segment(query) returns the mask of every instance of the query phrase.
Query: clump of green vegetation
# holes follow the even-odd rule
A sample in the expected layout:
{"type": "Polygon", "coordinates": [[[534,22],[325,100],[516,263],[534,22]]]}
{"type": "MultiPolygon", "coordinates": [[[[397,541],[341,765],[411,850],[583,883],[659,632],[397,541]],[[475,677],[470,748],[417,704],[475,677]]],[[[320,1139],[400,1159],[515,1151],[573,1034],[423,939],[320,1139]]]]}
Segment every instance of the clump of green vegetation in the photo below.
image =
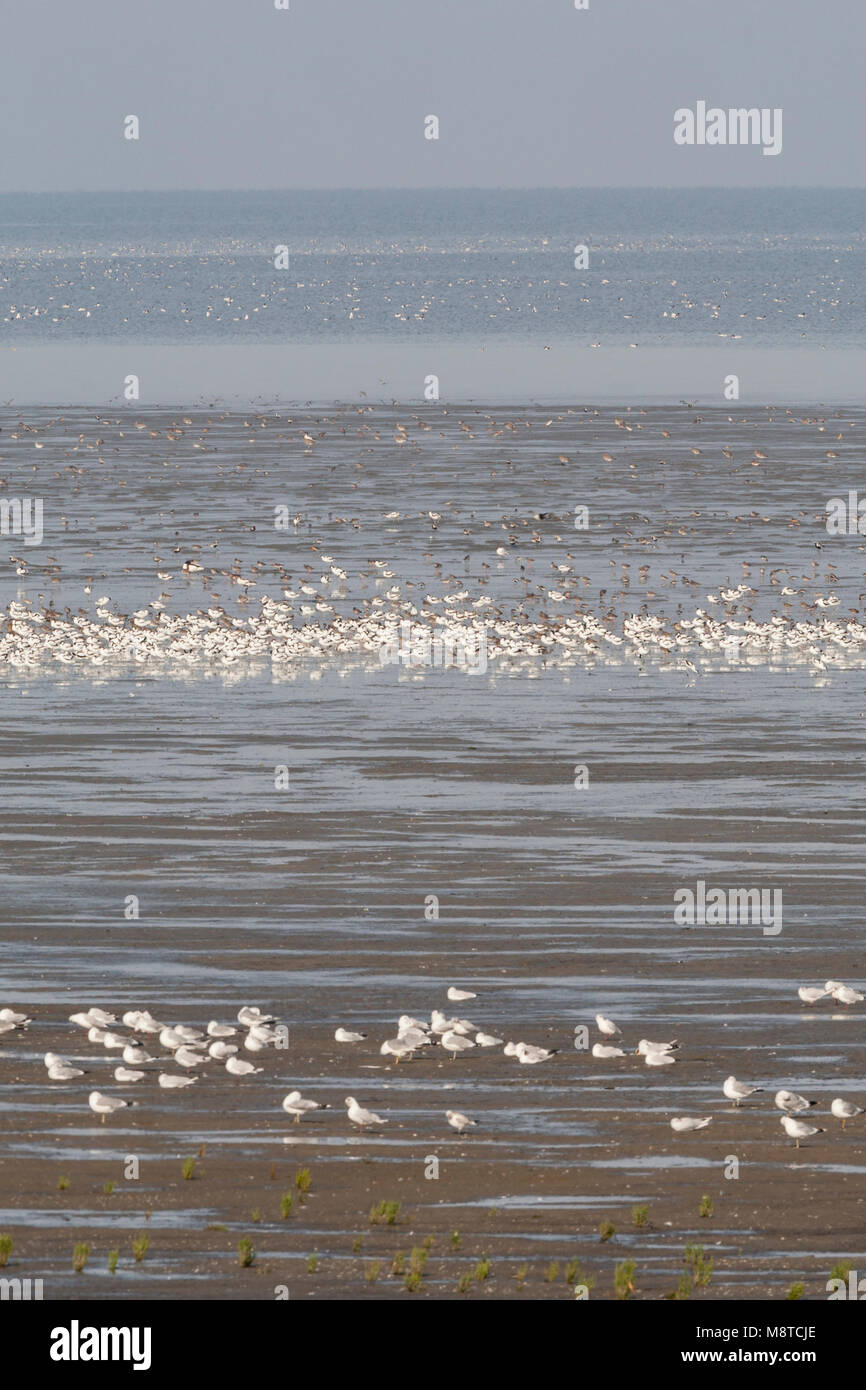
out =
{"type": "Polygon", "coordinates": [[[14,1247],[13,1239],[6,1233],[0,1236],[0,1268],[5,1267],[14,1247]]]}
{"type": "Polygon", "coordinates": [[[624,1260],[614,1268],[614,1286],[617,1299],[625,1301],[634,1290],[634,1281],[636,1265],[634,1260],[624,1260]]]}
{"type": "Polygon", "coordinates": [[[492,1268],[491,1263],[488,1257],[483,1256],[476,1266],[474,1272],[473,1276],[476,1282],[484,1282],[489,1276],[492,1268]]]}
{"type": "Polygon", "coordinates": [[[526,1281],[530,1266],[525,1264],[518,1268],[515,1277],[517,1281],[517,1288],[522,1289],[526,1281]]]}
{"type": "Polygon", "coordinates": [[[461,1237],[459,1231],[456,1230],[451,1233],[449,1239],[451,1247],[454,1251],[459,1250],[461,1243],[461,1237]]]}
{"type": "Polygon", "coordinates": [[[185,1180],[191,1180],[195,1177],[196,1161],[195,1157],[188,1157],[183,1161],[182,1168],[182,1175],[185,1180]]]}
{"type": "Polygon", "coordinates": [[[790,1286],[787,1295],[787,1300],[792,1301],[798,1301],[803,1297],[804,1291],[804,1284],[800,1282],[796,1282],[790,1286]]]}
{"type": "Polygon", "coordinates": [[[251,1219],[254,1223],[258,1224],[261,1220],[261,1213],[260,1209],[256,1208],[251,1211],[251,1219]]]}
{"type": "Polygon", "coordinates": [[[197,1155],[200,1159],[204,1159],[206,1151],[206,1144],[202,1143],[197,1151],[197,1155]]]}
{"type": "Polygon", "coordinates": [[[116,1184],[112,1181],[106,1181],[103,1185],[103,1193],[106,1195],[111,1195],[115,1192],[116,1184]]]}
{"type": "Polygon", "coordinates": [[[396,1224],[401,1206],[400,1202],[383,1200],[371,1208],[370,1215],[370,1224],[385,1224],[391,1226],[396,1224]]]}
{"type": "Polygon", "coordinates": [[[294,1197],[292,1193],[287,1192],[282,1195],[280,1202],[280,1211],[282,1219],[286,1219],[290,1214],[293,1207],[294,1197]]]}
{"type": "Polygon", "coordinates": [[[545,1273],[545,1282],[550,1283],[555,1282],[559,1272],[559,1263],[554,1261],[549,1264],[545,1273]]]}
{"type": "Polygon", "coordinates": [[[423,1249],[428,1252],[431,1250],[435,1242],[435,1237],[431,1234],[426,1237],[422,1243],[423,1249]]]}
{"type": "Polygon", "coordinates": [[[699,1216],[702,1218],[708,1218],[713,1215],[714,1205],[712,1199],[706,1194],[701,1197],[699,1208],[699,1216]]]}
{"type": "Polygon", "coordinates": [[[413,1247],[410,1253],[409,1262],[409,1268],[410,1272],[418,1274],[419,1278],[423,1274],[428,1256],[428,1250],[423,1247],[413,1247]]]}
{"type": "Polygon", "coordinates": [[[689,1300],[692,1289],[692,1282],[691,1277],[688,1271],[684,1271],[679,1280],[676,1289],[667,1297],[672,1300],[677,1301],[684,1301],[689,1300]]]}
{"type": "Polygon", "coordinates": [[[309,1274],[313,1274],[317,1271],[319,1262],[317,1255],[310,1255],[307,1260],[307,1271],[309,1274]]]}
{"type": "Polygon", "coordinates": [[[492,1206],[487,1210],[488,1217],[493,1217],[498,1215],[499,1210],[496,1206],[492,1206]]]}
{"type": "Polygon", "coordinates": [[[404,1271],[404,1257],[403,1253],[398,1251],[395,1254],[392,1261],[391,1272],[392,1276],[400,1276],[404,1271]]]}
{"type": "Polygon", "coordinates": [[[205,1230],[214,1231],[227,1232],[229,1228],[227,1225],[218,1223],[211,1223],[206,1226],[205,1230]]]}
{"type": "Polygon", "coordinates": [[[850,1263],[844,1260],[839,1262],[830,1270],[830,1279],[836,1279],[847,1280],[852,1267],[850,1263]]]}
{"type": "Polygon", "coordinates": [[[473,1273],[467,1272],[460,1276],[457,1286],[457,1291],[461,1294],[465,1294],[469,1292],[473,1282],[473,1273]]]}
{"type": "Polygon", "coordinates": [[[247,1268],[251,1266],[255,1259],[255,1251],[251,1240],[247,1237],[242,1237],[238,1243],[238,1257],[239,1263],[242,1268],[247,1268]]]}
{"type": "Polygon", "coordinates": [[[111,1250],[108,1255],[108,1269],[111,1274],[115,1274],[119,1256],[119,1250],[111,1250]]]}
{"type": "Polygon", "coordinates": [[[684,1257],[686,1270],[691,1272],[694,1287],[704,1287],[709,1284],[714,1264],[714,1260],[705,1258],[703,1246],[691,1245],[686,1246],[684,1257]]]}
{"type": "Polygon", "coordinates": [[[600,1239],[603,1244],[615,1235],[615,1228],[610,1221],[603,1221],[600,1225],[600,1239]]]}
{"type": "Polygon", "coordinates": [[[404,1280],[404,1285],[409,1292],[415,1292],[420,1285],[421,1279],[421,1275],[420,1271],[410,1269],[406,1274],[404,1280]]]}
{"type": "Polygon", "coordinates": [[[574,1259],[566,1265],[565,1272],[565,1282],[569,1285],[584,1285],[589,1291],[594,1285],[595,1281],[593,1276],[583,1274],[580,1268],[580,1263],[578,1259],[574,1259]]]}
{"type": "Polygon", "coordinates": [[[73,1257],[73,1268],[76,1273],[82,1272],[86,1265],[90,1252],[90,1246],[83,1242],[79,1242],[74,1246],[73,1257]]]}
{"type": "Polygon", "coordinates": [[[298,1170],[295,1177],[295,1186],[300,1196],[301,1202],[303,1202],[311,1186],[311,1176],[309,1168],[303,1168],[298,1170]]]}
{"type": "Polygon", "coordinates": [[[70,1185],[70,1180],[64,1176],[59,1177],[57,1187],[58,1191],[66,1191],[70,1185]]]}
{"type": "Polygon", "coordinates": [[[366,1268],[365,1273],[365,1279],[367,1283],[372,1284],[377,1281],[381,1270],[381,1265],[379,1261],[375,1261],[366,1268]]]}
{"type": "Polygon", "coordinates": [[[354,1253],[358,1253],[362,1250],[364,1239],[363,1235],[359,1235],[353,1240],[352,1249],[354,1253]]]}
{"type": "Polygon", "coordinates": [[[132,1239],[132,1249],[136,1262],[142,1262],[146,1256],[150,1243],[150,1238],[146,1232],[140,1232],[132,1239]]]}
{"type": "Polygon", "coordinates": [[[641,1229],[647,1226],[649,1206],[645,1205],[635,1205],[632,1209],[632,1220],[635,1227],[641,1229]]]}

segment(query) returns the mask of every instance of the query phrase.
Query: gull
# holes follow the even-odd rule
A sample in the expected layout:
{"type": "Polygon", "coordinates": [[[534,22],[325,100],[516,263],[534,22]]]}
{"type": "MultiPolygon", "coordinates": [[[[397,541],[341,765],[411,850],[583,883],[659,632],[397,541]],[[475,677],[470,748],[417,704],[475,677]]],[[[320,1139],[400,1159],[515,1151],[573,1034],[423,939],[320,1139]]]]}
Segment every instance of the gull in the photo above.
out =
{"type": "Polygon", "coordinates": [[[751,1087],[746,1083],[738,1081],[732,1074],[725,1081],[723,1085],[723,1092],[725,1096],[733,1101],[735,1106],[739,1106],[740,1101],[755,1093],[764,1090],[760,1087],[751,1087]]]}
{"type": "Polygon", "coordinates": [[[516,1054],[521,1064],[536,1064],[547,1060],[558,1052],[558,1049],[548,1050],[541,1047],[520,1042],[517,1046],[516,1054]]]}
{"type": "Polygon", "coordinates": [[[304,1097],[299,1090],[293,1090],[280,1102],[285,1112],[295,1116],[295,1123],[299,1122],[303,1115],[321,1108],[324,1109],[331,1108],[327,1105],[304,1097]]]}
{"type": "Polygon", "coordinates": [[[419,1020],[406,1014],[402,1014],[398,1020],[398,1034],[401,1034],[409,1029],[417,1029],[425,1033],[429,1033],[430,1027],[419,1020]]]}
{"type": "Polygon", "coordinates": [[[121,1021],[135,1032],[158,1033],[163,1026],[156,1021],[148,1011],[133,1010],[123,1014],[121,1021]]]}
{"type": "Polygon", "coordinates": [[[69,1016],[69,1021],[76,1024],[84,1029],[89,1030],[93,1025],[89,1013],[79,1012],[69,1016]]]}
{"type": "Polygon", "coordinates": [[[115,1015],[92,1006],[87,1012],[92,1024],[94,1024],[105,1027],[115,1024],[117,1020],[115,1015]]]}
{"type": "Polygon", "coordinates": [[[173,1051],[184,1045],[184,1040],[176,1030],[167,1026],[160,1031],[159,1038],[160,1045],[169,1050],[173,1051]]]}
{"type": "Polygon", "coordinates": [[[338,1027],[335,1032],[334,1037],[336,1041],[343,1043],[354,1043],[362,1041],[366,1039],[367,1035],[357,1032],[353,1032],[342,1027],[338,1027]]]}
{"type": "Polygon", "coordinates": [[[827,997],[828,991],[826,988],[814,987],[798,987],[798,993],[799,997],[804,1003],[813,1004],[823,998],[827,997]]]}
{"type": "Polygon", "coordinates": [[[90,1108],[97,1114],[101,1115],[101,1121],[104,1125],[106,1115],[111,1115],[117,1110],[131,1105],[134,1103],[121,1098],[108,1096],[98,1091],[94,1091],[89,1094],[88,1101],[90,1108]]]}
{"type": "Polygon", "coordinates": [[[405,1027],[398,1030],[398,1041],[410,1047],[413,1051],[419,1048],[433,1045],[432,1040],[424,1029],[417,1027],[405,1027]]]}
{"type": "Polygon", "coordinates": [[[217,1021],[213,1020],[208,1023],[206,1031],[208,1036],[212,1038],[225,1038],[236,1035],[237,1029],[232,1026],[219,1024],[217,1021]]]}
{"type": "Polygon", "coordinates": [[[174,1055],[174,1060],[188,1071],[190,1068],[202,1065],[206,1062],[206,1057],[197,1052],[187,1047],[182,1047],[177,1049],[174,1055]]]}
{"type": "Polygon", "coordinates": [[[459,1133],[462,1134],[466,1128],[478,1124],[475,1120],[471,1119],[461,1112],[447,1110],[445,1114],[449,1124],[453,1128],[459,1133]]]}
{"type": "Polygon", "coordinates": [[[114,1077],[118,1082],[127,1083],[137,1082],[144,1078],[146,1072],[135,1070],[131,1070],[123,1066],[118,1066],[114,1072],[114,1077]]]}
{"type": "Polygon", "coordinates": [[[101,1040],[105,1048],[109,1050],[123,1050],[127,1045],[127,1039],[118,1034],[111,1032],[105,1032],[101,1040]]]}
{"type": "Polygon", "coordinates": [[[652,1067],[659,1067],[674,1064],[677,1060],[674,1056],[666,1052],[648,1051],[643,1054],[646,1065],[652,1067]]]}
{"type": "Polygon", "coordinates": [[[387,1040],[382,1044],[380,1051],[380,1055],[393,1055],[398,1065],[401,1057],[411,1057],[413,1054],[413,1049],[411,1045],[399,1039],[387,1040]]]}
{"type": "Polygon", "coordinates": [[[263,1068],[254,1066],[253,1064],[242,1059],[232,1056],[227,1059],[225,1065],[226,1071],[233,1075],[242,1076],[262,1072],[263,1068]]]}
{"type": "Polygon", "coordinates": [[[0,1023],[0,1035],[2,1035],[16,1030],[19,1025],[7,1022],[0,1023]]]}
{"type": "Polygon", "coordinates": [[[179,1024],[176,1024],[173,1031],[181,1038],[184,1043],[192,1043],[201,1040],[203,1036],[202,1032],[179,1024]]]}
{"type": "Polygon", "coordinates": [[[658,1043],[652,1042],[646,1039],[641,1039],[636,1050],[636,1054],[644,1055],[651,1052],[664,1053],[669,1053],[679,1049],[679,1044],[677,1040],[669,1042],[658,1043]]]}
{"type": "Polygon", "coordinates": [[[712,1117],[699,1118],[695,1117],[673,1117],[670,1122],[671,1128],[676,1132],[691,1132],[705,1128],[712,1122],[712,1117]]]}
{"type": "Polygon", "coordinates": [[[124,1062],[134,1065],[139,1065],[146,1062],[154,1060],[146,1050],[131,1043],[127,1043],[123,1050],[122,1057],[124,1062]]]}
{"type": "Polygon", "coordinates": [[[18,1013],[7,1007],[0,1010],[0,1022],[6,1023],[10,1023],[15,1026],[26,1025],[33,1021],[26,1014],[18,1013]]]}
{"type": "Polygon", "coordinates": [[[238,1052],[238,1046],[221,1041],[216,1041],[209,1047],[208,1052],[211,1057],[217,1060],[222,1061],[238,1052]]]}
{"type": "Polygon", "coordinates": [[[357,1100],[350,1096],[345,1098],[348,1119],[353,1123],[358,1125],[363,1133],[364,1125],[380,1125],[389,1122],[375,1113],[360,1106],[357,1100]]]}
{"type": "Polygon", "coordinates": [[[620,1028],[611,1020],[600,1014],[596,1014],[596,1022],[599,1030],[605,1037],[613,1037],[619,1035],[621,1032],[620,1028]]]}
{"type": "Polygon", "coordinates": [[[178,1089],[186,1087],[195,1083],[199,1078],[196,1076],[181,1076],[173,1074],[164,1073],[160,1073],[158,1077],[158,1083],[161,1088],[166,1089],[178,1089]]]}
{"type": "Polygon", "coordinates": [[[785,1090],[781,1090],[776,1093],[774,1100],[777,1107],[785,1112],[792,1113],[806,1110],[818,1102],[808,1100],[801,1095],[785,1090]]]}
{"type": "Polygon", "coordinates": [[[262,1014],[261,1010],[254,1006],[244,1006],[239,1011],[237,1017],[238,1022],[246,1026],[250,1026],[256,1024],[276,1022],[275,1017],[271,1015],[266,1015],[262,1014]]]}
{"type": "Polygon", "coordinates": [[[826,1132],[821,1128],[813,1126],[786,1114],[780,1117],[780,1122],[789,1136],[795,1138],[797,1148],[800,1148],[800,1139],[816,1134],[826,1132]]]}
{"type": "Polygon", "coordinates": [[[105,1030],[95,1025],[91,1025],[88,1030],[88,1041],[102,1043],[106,1036],[105,1030]]]}
{"type": "Polygon", "coordinates": [[[467,1000],[476,998],[478,994],[452,986],[447,989],[447,999],[452,1002],[461,1002],[467,1000]]]}
{"type": "Polygon", "coordinates": [[[481,1047],[489,1047],[501,1045],[503,1040],[493,1035],[486,1034],[482,1032],[477,1032],[475,1036],[475,1044],[481,1047]]]}
{"type": "Polygon", "coordinates": [[[830,1109],[833,1116],[840,1119],[844,1131],[846,1121],[863,1112],[863,1108],[858,1106],[853,1103],[842,1098],[836,1098],[832,1101],[830,1109]]]}
{"type": "Polygon", "coordinates": [[[48,1079],[52,1081],[65,1081],[74,1079],[85,1074],[83,1070],[74,1067],[60,1059],[57,1059],[48,1066],[47,1071],[48,1079]]]}
{"type": "Polygon", "coordinates": [[[853,1003],[863,1001],[864,997],[863,993],[857,991],[850,987],[840,983],[837,987],[828,991],[837,1002],[845,1003],[846,1007],[853,1003]]]}
{"type": "Polygon", "coordinates": [[[442,1036],[441,1042],[446,1051],[450,1052],[452,1061],[454,1060],[458,1052],[469,1050],[474,1048],[475,1044],[472,1040],[457,1032],[453,1031],[447,1031],[442,1036]]]}
{"type": "Polygon", "coordinates": [[[458,1032],[464,1034],[472,1030],[471,1025],[467,1027],[464,1022],[455,1018],[449,1020],[441,1011],[434,1009],[431,1014],[431,1021],[430,1032],[443,1035],[448,1032],[458,1032]]]}
{"type": "Polygon", "coordinates": [[[616,1057],[623,1057],[627,1055],[624,1050],[611,1045],[597,1043],[592,1046],[592,1056],[602,1059],[608,1059],[616,1057]]]}

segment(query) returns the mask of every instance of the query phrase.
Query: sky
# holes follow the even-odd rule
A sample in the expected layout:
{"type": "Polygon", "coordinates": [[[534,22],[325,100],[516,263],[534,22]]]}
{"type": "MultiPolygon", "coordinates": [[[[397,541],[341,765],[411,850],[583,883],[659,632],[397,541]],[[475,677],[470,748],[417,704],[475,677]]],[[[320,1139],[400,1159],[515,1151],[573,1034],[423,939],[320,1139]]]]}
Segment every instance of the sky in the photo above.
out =
{"type": "Polygon", "coordinates": [[[291,0],[288,12],[267,0],[34,0],[6,8],[0,24],[5,62],[0,95],[0,191],[84,190],[616,186],[864,186],[866,5],[860,0],[589,0],[588,11],[576,11],[573,0],[291,0]],[[700,100],[719,107],[783,108],[783,149],[777,157],[763,156],[760,147],[677,146],[673,141],[674,112],[700,100]],[[140,140],[123,139],[124,117],[139,117],[140,140]],[[425,116],[439,116],[439,140],[424,139],[425,116]]]}

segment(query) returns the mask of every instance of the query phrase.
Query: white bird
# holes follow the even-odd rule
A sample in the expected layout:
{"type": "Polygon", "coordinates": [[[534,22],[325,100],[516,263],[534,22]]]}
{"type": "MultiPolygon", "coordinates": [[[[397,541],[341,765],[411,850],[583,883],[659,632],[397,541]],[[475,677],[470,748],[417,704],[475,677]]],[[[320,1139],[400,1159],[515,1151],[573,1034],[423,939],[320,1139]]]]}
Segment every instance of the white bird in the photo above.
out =
{"type": "Polygon", "coordinates": [[[680,1045],[676,1039],[670,1042],[655,1043],[643,1038],[639,1043],[635,1053],[644,1055],[650,1052],[667,1053],[678,1050],[680,1045]]]}
{"type": "Polygon", "coordinates": [[[263,1072],[264,1068],[256,1067],[251,1063],[239,1058],[232,1056],[227,1059],[225,1065],[225,1070],[233,1075],[242,1076],[263,1072]]]}
{"type": "Polygon", "coordinates": [[[794,1113],[807,1110],[817,1102],[808,1100],[801,1095],[785,1090],[780,1090],[775,1095],[774,1100],[777,1107],[785,1112],[794,1113]]]}
{"type": "Polygon", "coordinates": [[[447,999],[452,1002],[460,1002],[472,999],[477,998],[477,994],[470,991],[460,989],[452,986],[447,989],[447,999]]]}
{"type": "Polygon", "coordinates": [[[6,1023],[10,1023],[17,1027],[29,1024],[32,1020],[26,1014],[16,1012],[10,1008],[4,1007],[0,1012],[0,1022],[6,1023]]]}
{"type": "Polygon", "coordinates": [[[173,1051],[184,1045],[184,1040],[176,1030],[167,1026],[160,1031],[159,1038],[160,1045],[169,1050],[173,1051]]]}
{"type": "Polygon", "coordinates": [[[845,1128],[846,1121],[863,1112],[863,1108],[858,1106],[853,1103],[842,1098],[835,1098],[831,1104],[831,1114],[842,1121],[842,1128],[845,1128]]]}
{"type": "Polygon", "coordinates": [[[179,1024],[174,1026],[174,1032],[181,1038],[183,1042],[189,1044],[200,1041],[204,1036],[201,1031],[179,1024]]]}
{"type": "Polygon", "coordinates": [[[599,1013],[595,1016],[598,1029],[605,1037],[612,1037],[620,1035],[621,1030],[612,1020],[607,1018],[599,1013]]]}
{"type": "Polygon", "coordinates": [[[816,1134],[826,1132],[821,1128],[811,1125],[786,1114],[780,1117],[780,1122],[789,1136],[795,1138],[797,1148],[800,1148],[800,1139],[816,1134]]]}
{"type": "Polygon", "coordinates": [[[839,984],[837,987],[829,991],[835,1000],[848,1006],[854,1003],[864,1001],[864,994],[844,984],[839,984]]]}
{"type": "Polygon", "coordinates": [[[274,1016],[270,1015],[264,1015],[258,1007],[252,1006],[244,1006],[239,1011],[237,1015],[237,1021],[246,1026],[265,1023],[271,1023],[276,1021],[274,1016]]]}
{"type": "Polygon", "coordinates": [[[124,1107],[130,1106],[134,1103],[121,1098],[108,1096],[98,1091],[94,1091],[89,1094],[88,1101],[90,1108],[97,1114],[101,1115],[101,1122],[105,1123],[105,1117],[124,1107]]]}
{"type": "Polygon", "coordinates": [[[66,1081],[84,1075],[84,1071],[60,1060],[58,1060],[49,1065],[47,1071],[48,1079],[52,1081],[66,1081]]]}
{"type": "Polygon", "coordinates": [[[164,1025],[153,1018],[149,1011],[146,1010],[139,1013],[137,1022],[134,1026],[135,1033],[144,1033],[150,1035],[158,1035],[162,1029],[164,1025]]]}
{"type": "Polygon", "coordinates": [[[359,1032],[354,1032],[338,1026],[334,1035],[335,1040],[341,1043],[354,1043],[362,1041],[366,1039],[367,1035],[359,1032]]]}
{"type": "Polygon", "coordinates": [[[69,1021],[78,1025],[88,1031],[93,1026],[89,1013],[82,1012],[78,1012],[68,1017],[69,1021]]]}
{"type": "Polygon", "coordinates": [[[158,1077],[158,1083],[161,1088],[166,1089],[180,1089],[191,1085],[201,1078],[194,1076],[186,1076],[164,1073],[160,1073],[158,1077]]]}
{"type": "Polygon", "coordinates": [[[624,1050],[611,1045],[597,1043],[592,1046],[592,1056],[601,1059],[611,1059],[617,1057],[623,1057],[627,1055],[624,1050]]]}
{"type": "Polygon", "coordinates": [[[304,1097],[299,1090],[292,1090],[281,1102],[282,1107],[286,1113],[293,1115],[297,1124],[304,1114],[320,1109],[331,1108],[327,1105],[304,1097]]]}
{"type": "Polygon", "coordinates": [[[412,1051],[433,1045],[433,1041],[425,1029],[408,1026],[398,1031],[398,1039],[401,1043],[410,1047],[412,1051]]]}
{"type": "Polygon", "coordinates": [[[739,1105],[740,1101],[764,1089],[760,1087],[751,1087],[746,1083],[740,1082],[732,1075],[725,1080],[723,1087],[723,1094],[734,1102],[735,1106],[739,1105]]]}
{"type": "Polygon", "coordinates": [[[207,1024],[207,1035],[212,1038],[225,1038],[236,1035],[237,1029],[232,1026],[219,1024],[217,1021],[213,1020],[207,1024]]]}
{"type": "Polygon", "coordinates": [[[88,1040],[92,1042],[102,1043],[106,1037],[106,1033],[104,1029],[96,1025],[91,1025],[88,1030],[88,1040]]]}
{"type": "Polygon", "coordinates": [[[458,1053],[463,1051],[467,1051],[474,1048],[476,1044],[472,1040],[457,1032],[453,1031],[447,1031],[442,1035],[441,1042],[444,1049],[451,1053],[452,1062],[458,1053]]]}
{"type": "Polygon", "coordinates": [[[827,997],[828,991],[825,987],[798,987],[798,995],[802,1002],[809,1004],[813,1004],[823,998],[827,997]]]}
{"type": "Polygon", "coordinates": [[[413,1048],[409,1043],[405,1042],[399,1039],[387,1040],[380,1046],[380,1055],[386,1056],[390,1055],[395,1057],[397,1063],[399,1064],[401,1057],[411,1057],[413,1054],[413,1048]]]}
{"type": "Polygon", "coordinates": [[[481,1047],[487,1047],[498,1046],[502,1044],[503,1040],[493,1035],[490,1035],[483,1032],[477,1032],[475,1036],[475,1044],[481,1047]]]}
{"type": "Polygon", "coordinates": [[[186,1046],[177,1049],[174,1055],[174,1060],[186,1070],[198,1066],[203,1065],[206,1061],[206,1056],[194,1051],[186,1046]]]}
{"type": "Polygon", "coordinates": [[[114,1077],[118,1082],[129,1083],[140,1081],[146,1075],[145,1071],[133,1070],[123,1066],[118,1066],[114,1072],[114,1077]]]}
{"type": "Polygon", "coordinates": [[[211,1057],[219,1061],[223,1061],[227,1058],[238,1053],[238,1046],[221,1041],[216,1041],[209,1047],[208,1052],[211,1057]]]}
{"type": "Polygon", "coordinates": [[[108,1050],[123,1050],[127,1045],[127,1039],[120,1035],[106,1030],[102,1038],[103,1046],[108,1050]]]}
{"type": "Polygon", "coordinates": [[[557,1053],[558,1049],[548,1050],[542,1047],[523,1043],[518,1043],[516,1054],[521,1064],[537,1064],[550,1058],[557,1053]]]}
{"type": "Polygon", "coordinates": [[[456,1032],[466,1035],[467,1031],[475,1031],[468,1028],[456,1018],[448,1019],[441,1011],[434,1009],[431,1014],[431,1020],[430,1031],[438,1035],[443,1035],[449,1032],[456,1032]]]}
{"type": "Polygon", "coordinates": [[[57,1063],[63,1063],[64,1065],[68,1065],[67,1059],[59,1055],[52,1052],[46,1052],[43,1059],[46,1069],[57,1063]]]}
{"type": "Polygon", "coordinates": [[[453,1128],[459,1133],[463,1133],[466,1128],[478,1124],[475,1120],[471,1119],[461,1112],[447,1110],[445,1114],[449,1124],[453,1128]]]}
{"type": "Polygon", "coordinates": [[[673,1117],[670,1122],[671,1128],[676,1132],[692,1132],[707,1127],[712,1121],[712,1117],[699,1118],[695,1117],[673,1117]]]}
{"type": "Polygon", "coordinates": [[[348,1118],[351,1122],[358,1125],[362,1132],[365,1126],[374,1125],[379,1125],[387,1123],[387,1119],[381,1117],[377,1114],[360,1106],[356,1099],[350,1096],[345,1098],[348,1118]]]}
{"type": "MultiPolygon", "coordinates": [[[[115,1015],[92,1006],[87,1012],[92,1024],[105,1027],[115,1024],[117,1020],[115,1015]]],[[[123,1104],[129,1104],[129,1102],[123,1102],[123,1104]]]]}
{"type": "Polygon", "coordinates": [[[124,1062],[133,1065],[139,1065],[154,1060],[146,1050],[129,1042],[123,1049],[122,1057],[124,1062]]]}
{"type": "Polygon", "coordinates": [[[645,1065],[652,1067],[659,1067],[674,1064],[677,1059],[671,1054],[666,1052],[648,1051],[643,1054],[645,1065]]]}

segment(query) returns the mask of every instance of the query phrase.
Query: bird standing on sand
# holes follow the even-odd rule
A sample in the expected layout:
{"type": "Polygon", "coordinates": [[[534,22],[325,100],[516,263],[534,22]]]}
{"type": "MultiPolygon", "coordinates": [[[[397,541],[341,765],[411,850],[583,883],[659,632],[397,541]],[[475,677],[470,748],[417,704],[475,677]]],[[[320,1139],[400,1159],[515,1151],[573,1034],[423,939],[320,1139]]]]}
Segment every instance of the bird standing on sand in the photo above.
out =
{"type": "Polygon", "coordinates": [[[106,1115],[111,1115],[118,1110],[134,1104],[135,1103],[121,1098],[108,1096],[98,1091],[94,1091],[89,1094],[88,1101],[90,1107],[93,1112],[101,1116],[101,1123],[104,1124],[106,1115]]]}
{"type": "Polygon", "coordinates": [[[762,1087],[752,1087],[745,1083],[738,1081],[732,1074],[724,1081],[723,1090],[725,1096],[733,1101],[734,1105],[738,1107],[741,1101],[758,1092],[762,1091],[762,1087]]]}
{"type": "Polygon", "coordinates": [[[459,1133],[462,1134],[466,1128],[478,1124],[475,1120],[471,1119],[461,1112],[447,1110],[445,1114],[449,1124],[453,1128],[459,1133]]]}
{"type": "Polygon", "coordinates": [[[294,1090],[285,1096],[281,1104],[286,1113],[293,1115],[296,1123],[306,1114],[316,1110],[331,1108],[326,1104],[303,1097],[299,1090],[294,1090]]]}
{"type": "Polygon", "coordinates": [[[831,1104],[831,1114],[842,1121],[842,1127],[844,1131],[847,1120],[856,1117],[858,1114],[863,1113],[863,1108],[853,1103],[842,1098],[835,1098],[831,1104]]]}
{"type": "Polygon", "coordinates": [[[795,1138],[795,1145],[799,1150],[800,1144],[800,1139],[809,1137],[816,1134],[825,1132],[822,1128],[810,1125],[790,1115],[786,1114],[780,1117],[780,1122],[789,1136],[795,1138]]]}
{"type": "Polygon", "coordinates": [[[374,1112],[363,1108],[353,1096],[345,1097],[348,1118],[352,1123],[357,1124],[362,1133],[365,1126],[386,1124],[388,1121],[374,1112]]]}
{"type": "Polygon", "coordinates": [[[599,1031],[606,1037],[614,1037],[621,1034],[620,1028],[610,1019],[600,1014],[596,1014],[596,1021],[599,1031]]]}

